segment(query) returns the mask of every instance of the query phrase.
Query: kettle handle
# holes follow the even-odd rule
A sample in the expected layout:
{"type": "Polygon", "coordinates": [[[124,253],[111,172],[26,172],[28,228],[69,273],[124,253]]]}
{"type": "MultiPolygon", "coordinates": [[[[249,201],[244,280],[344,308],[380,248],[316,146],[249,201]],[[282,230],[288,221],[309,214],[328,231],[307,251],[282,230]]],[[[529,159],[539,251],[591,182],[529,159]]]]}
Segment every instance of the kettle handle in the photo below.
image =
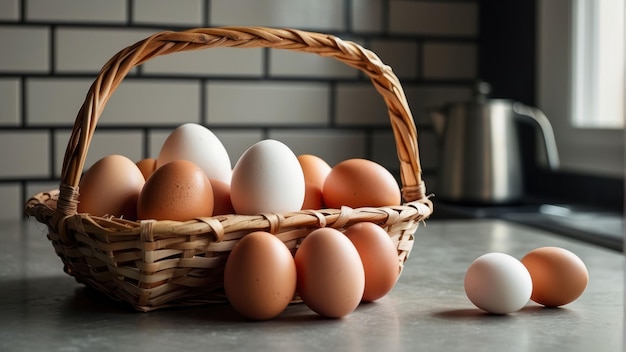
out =
{"type": "Polygon", "coordinates": [[[513,110],[516,114],[532,118],[537,124],[539,126],[542,133],[546,151],[548,164],[552,170],[559,168],[560,162],[556,143],[552,127],[547,117],[541,110],[518,102],[513,102],[513,110]]]}

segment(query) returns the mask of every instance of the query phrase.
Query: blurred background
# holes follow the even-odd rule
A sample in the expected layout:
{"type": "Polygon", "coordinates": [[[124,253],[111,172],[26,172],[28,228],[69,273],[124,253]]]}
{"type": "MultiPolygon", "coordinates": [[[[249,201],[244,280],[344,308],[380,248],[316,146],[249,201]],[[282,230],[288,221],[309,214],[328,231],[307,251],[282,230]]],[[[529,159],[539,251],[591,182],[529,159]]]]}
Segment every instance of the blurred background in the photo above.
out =
{"type": "MultiPolygon", "coordinates": [[[[219,26],[258,26],[287,27],[332,34],[356,42],[377,53],[401,80],[418,128],[421,161],[428,191],[436,194],[442,147],[427,112],[445,104],[471,100],[478,79],[491,83],[491,97],[510,99],[543,109],[552,124],[561,159],[559,170],[547,170],[535,127],[519,126],[524,198],[590,205],[621,212],[623,208],[623,112],[618,122],[588,127],[572,124],[572,33],[576,0],[542,0],[507,2],[480,0],[413,1],[409,0],[178,0],[0,0],[0,180],[0,219],[21,218],[24,202],[33,194],[58,187],[62,159],[71,129],[86,92],[103,64],[118,51],[158,31],[219,26]]],[[[134,160],[155,156],[168,133],[183,122],[197,122],[207,126],[225,143],[233,165],[244,150],[261,139],[272,138],[285,142],[296,154],[315,153],[332,164],[351,157],[370,158],[398,174],[398,161],[384,102],[363,74],[334,60],[313,55],[266,49],[236,49],[218,48],[189,53],[179,53],[151,60],[131,72],[108,103],[100,121],[88,157],[87,166],[107,154],[120,153],[134,160]]]]}
{"type": "MultiPolygon", "coordinates": [[[[72,125],[89,87],[103,64],[119,50],[160,30],[179,30],[196,27],[252,25],[295,28],[333,34],[355,41],[377,53],[400,76],[414,112],[452,100],[464,100],[471,97],[472,81],[477,77],[479,5],[475,2],[363,1],[308,0],[302,1],[185,0],[181,1],[124,0],[104,1],[90,0],[2,0],[0,6],[0,150],[0,217],[20,217],[25,198],[40,191],[57,188],[63,156],[72,125]]],[[[213,130],[227,147],[233,164],[247,147],[264,138],[276,138],[286,143],[297,153],[315,153],[332,164],[350,157],[365,157],[376,160],[396,173],[399,165],[384,103],[367,78],[356,70],[330,59],[314,55],[273,50],[216,48],[193,53],[179,53],[155,59],[134,70],[111,98],[100,121],[88,157],[87,166],[107,154],[120,153],[134,160],[157,155],[162,142],[173,128],[185,122],[203,123],[213,130]]],[[[437,140],[427,126],[420,133],[424,169],[428,177],[437,166],[437,140]]],[[[414,113],[419,126],[429,124],[414,113]]]]}

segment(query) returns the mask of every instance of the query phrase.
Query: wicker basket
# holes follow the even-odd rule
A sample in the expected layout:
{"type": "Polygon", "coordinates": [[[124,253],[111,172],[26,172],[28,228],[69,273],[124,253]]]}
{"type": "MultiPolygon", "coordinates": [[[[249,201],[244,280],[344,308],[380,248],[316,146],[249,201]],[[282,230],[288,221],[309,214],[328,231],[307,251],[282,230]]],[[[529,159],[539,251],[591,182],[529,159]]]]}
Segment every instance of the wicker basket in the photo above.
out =
{"type": "Polygon", "coordinates": [[[398,247],[398,262],[401,269],[413,246],[414,234],[419,224],[432,213],[432,204],[426,195],[419,162],[416,128],[400,83],[392,70],[373,53],[354,43],[329,35],[286,29],[245,27],[241,28],[201,28],[178,32],[158,33],[120,51],[105,64],[91,87],[77,116],[64,158],[59,190],[37,194],[26,203],[26,213],[48,226],[48,237],[64,264],[64,270],[79,282],[129,304],[140,311],[225,301],[223,290],[223,268],[230,251],[240,238],[253,231],[264,230],[276,234],[293,252],[307,234],[318,227],[333,227],[341,230],[354,223],[373,222],[382,225],[398,247]],[[403,205],[377,208],[305,210],[283,214],[231,215],[192,219],[183,222],[167,221],[135,221],[77,213],[78,186],[91,140],[105,104],[130,70],[154,57],[171,53],[214,47],[263,47],[313,53],[332,57],[367,74],[387,105],[400,163],[403,205]]]}

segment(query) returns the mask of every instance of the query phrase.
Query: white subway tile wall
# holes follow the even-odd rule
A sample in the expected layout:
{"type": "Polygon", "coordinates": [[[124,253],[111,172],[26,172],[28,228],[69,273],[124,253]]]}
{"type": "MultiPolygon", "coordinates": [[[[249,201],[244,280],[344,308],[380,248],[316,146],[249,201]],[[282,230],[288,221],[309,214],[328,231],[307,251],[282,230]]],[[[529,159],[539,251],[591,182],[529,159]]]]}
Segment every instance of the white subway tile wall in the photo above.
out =
{"type": "Polygon", "coordinates": [[[21,118],[20,113],[20,82],[18,78],[0,78],[0,127],[19,126],[21,118]]]}
{"type": "Polygon", "coordinates": [[[390,15],[389,31],[393,33],[404,34],[416,34],[446,36],[473,36],[477,34],[478,28],[478,4],[473,2],[433,1],[391,0],[389,9],[390,15]]]}
{"type": "Polygon", "coordinates": [[[87,91],[93,79],[87,78],[63,77],[58,76],[34,77],[26,77],[23,83],[24,87],[24,102],[26,109],[23,123],[30,127],[53,126],[71,126],[73,123],[84,99],[87,91]]]}
{"type": "Polygon", "coordinates": [[[133,16],[132,21],[138,24],[142,24],[173,25],[196,27],[202,26],[205,12],[205,0],[134,0],[132,3],[132,12],[133,16]]]}
{"type": "Polygon", "coordinates": [[[475,45],[466,43],[438,43],[428,42],[423,44],[423,60],[424,78],[435,79],[440,79],[463,78],[470,79],[474,77],[477,69],[477,64],[476,59],[477,54],[475,45]],[[459,58],[464,58],[464,60],[459,60],[459,58]]]}
{"type": "Polygon", "coordinates": [[[389,120],[386,106],[383,99],[369,82],[359,82],[357,83],[341,83],[337,85],[335,94],[336,96],[335,121],[338,126],[360,126],[385,127],[389,125],[389,120]]]}
{"type": "Polygon", "coordinates": [[[133,43],[149,36],[155,32],[155,30],[150,30],[131,28],[95,28],[73,27],[59,27],[55,32],[55,65],[54,69],[58,74],[65,73],[88,73],[97,74],[108,59],[120,50],[133,43]]]}
{"type": "Polygon", "coordinates": [[[180,52],[155,58],[144,64],[142,68],[144,75],[186,76],[197,77],[201,76],[220,77],[224,77],[261,78],[263,74],[263,50],[259,48],[252,48],[244,50],[237,48],[215,48],[210,50],[186,52],[180,52]]]}
{"type": "Polygon", "coordinates": [[[306,29],[314,29],[318,31],[342,31],[346,29],[347,21],[345,21],[346,13],[345,1],[329,0],[258,0],[254,1],[244,0],[211,0],[209,14],[211,26],[231,26],[235,25],[284,27],[306,29]]]}
{"type": "MultiPolygon", "coordinates": [[[[106,155],[113,154],[120,154],[137,161],[143,158],[143,139],[142,130],[117,130],[119,129],[112,130],[104,129],[99,131],[94,135],[85,163],[85,168],[89,167],[95,162],[106,155]]],[[[65,153],[68,141],[71,131],[67,130],[54,132],[54,144],[53,146],[55,155],[54,176],[60,178],[62,167],[63,157],[65,153]]]]}
{"type": "Polygon", "coordinates": [[[330,83],[306,82],[276,82],[254,81],[240,81],[234,82],[212,81],[207,84],[206,95],[207,110],[206,115],[208,124],[213,125],[231,126],[235,124],[242,126],[260,125],[264,126],[277,125],[317,125],[321,126],[328,123],[330,88],[330,83]]]}
{"type": "Polygon", "coordinates": [[[195,80],[145,80],[138,78],[127,78],[111,97],[101,117],[99,125],[106,126],[115,125],[138,126],[163,125],[174,124],[178,125],[187,122],[200,122],[201,112],[200,106],[201,94],[201,84],[195,80]]]}
{"type": "Polygon", "coordinates": [[[19,18],[19,8],[20,4],[19,0],[4,0],[0,2],[0,20],[8,20],[17,21],[19,18]]]}
{"type": "Polygon", "coordinates": [[[387,65],[391,66],[395,74],[401,79],[405,79],[409,80],[418,78],[418,69],[421,62],[418,57],[419,53],[418,49],[419,45],[417,41],[413,40],[399,40],[393,41],[382,39],[376,39],[371,41],[369,48],[377,54],[387,65]]]}
{"type": "Polygon", "coordinates": [[[22,202],[22,199],[20,191],[21,185],[17,182],[5,182],[0,184],[0,198],[4,204],[0,207],[3,213],[2,216],[3,219],[17,219],[24,215],[20,210],[23,207],[11,206],[12,203],[19,204],[22,202]]]}
{"type": "Polygon", "coordinates": [[[269,52],[270,58],[269,75],[273,77],[292,77],[299,78],[303,77],[333,79],[344,79],[357,78],[359,71],[331,58],[299,52],[286,51],[280,50],[274,50],[269,52]]]}
{"type": "Polygon", "coordinates": [[[383,12],[383,4],[389,2],[384,0],[353,0],[350,4],[352,8],[349,14],[350,18],[350,30],[357,32],[362,32],[379,33],[383,32],[383,23],[387,20],[381,15],[383,12]]]}
{"type": "Polygon", "coordinates": [[[346,159],[365,156],[366,150],[366,145],[367,141],[365,132],[361,131],[341,130],[330,131],[319,129],[292,129],[288,130],[272,130],[267,137],[282,141],[291,147],[295,154],[311,154],[323,156],[325,161],[332,165],[346,159]]]}
{"type": "MultiPolygon", "coordinates": [[[[158,31],[210,26],[254,26],[288,27],[327,33],[355,41],[378,54],[400,78],[418,128],[421,161],[428,188],[432,189],[438,165],[439,145],[427,111],[444,103],[470,99],[473,81],[477,78],[478,0],[259,0],[255,1],[237,0],[1,0],[0,5],[0,161],[0,220],[21,218],[24,204],[32,194],[58,187],[65,150],[74,121],[89,87],[104,63],[118,51],[158,31]]],[[[101,117],[86,159],[86,167],[107,154],[122,154],[134,160],[158,156],[160,146],[174,128],[185,122],[201,123],[212,129],[228,150],[233,165],[249,146],[265,138],[278,139],[289,145],[296,154],[309,153],[321,156],[332,165],[347,158],[362,157],[377,161],[397,175],[398,165],[394,138],[383,99],[364,75],[351,67],[328,58],[295,52],[262,49],[215,48],[158,57],[132,70],[110,99],[101,117]]]]}
{"type": "Polygon", "coordinates": [[[1,27],[0,34],[0,46],[2,49],[2,56],[0,60],[0,72],[44,73],[49,71],[50,63],[50,46],[49,34],[52,29],[42,26],[24,26],[10,25],[1,27]]]}
{"type": "Polygon", "coordinates": [[[43,130],[1,130],[0,135],[0,166],[0,179],[39,178],[50,177],[50,165],[51,161],[48,151],[50,147],[50,137],[48,132],[43,130]]]}
{"type": "Polygon", "coordinates": [[[128,6],[126,0],[109,0],[105,1],[97,0],[22,0],[25,4],[25,12],[24,16],[27,21],[40,22],[55,22],[64,23],[68,22],[83,23],[126,23],[128,14],[127,10],[128,6]]]}

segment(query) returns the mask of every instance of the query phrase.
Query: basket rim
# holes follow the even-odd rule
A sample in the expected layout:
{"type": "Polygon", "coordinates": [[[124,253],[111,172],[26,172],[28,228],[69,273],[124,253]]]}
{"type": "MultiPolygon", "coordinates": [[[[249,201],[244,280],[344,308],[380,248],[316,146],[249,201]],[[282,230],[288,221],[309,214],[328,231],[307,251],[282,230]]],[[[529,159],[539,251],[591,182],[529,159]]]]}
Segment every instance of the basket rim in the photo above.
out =
{"type": "Polygon", "coordinates": [[[215,233],[214,241],[219,242],[224,239],[224,235],[231,232],[257,230],[264,230],[276,234],[282,228],[301,226],[326,227],[340,228],[357,222],[372,222],[384,227],[391,226],[413,220],[422,221],[430,216],[433,206],[429,198],[417,200],[393,206],[352,208],[344,205],[339,209],[328,208],[322,209],[308,209],[286,213],[264,213],[253,215],[230,214],[208,217],[195,218],[184,221],[164,220],[132,220],[109,216],[97,216],[86,213],[79,213],[69,216],[62,213],[57,206],[60,199],[60,190],[56,189],[37,193],[28,200],[25,209],[26,215],[34,217],[40,222],[54,227],[60,217],[64,222],[73,217],[75,221],[81,222],[80,228],[93,227],[93,232],[100,231],[110,234],[129,235],[139,235],[142,226],[150,223],[152,233],[168,236],[187,235],[191,232],[202,233],[215,233]]]}

